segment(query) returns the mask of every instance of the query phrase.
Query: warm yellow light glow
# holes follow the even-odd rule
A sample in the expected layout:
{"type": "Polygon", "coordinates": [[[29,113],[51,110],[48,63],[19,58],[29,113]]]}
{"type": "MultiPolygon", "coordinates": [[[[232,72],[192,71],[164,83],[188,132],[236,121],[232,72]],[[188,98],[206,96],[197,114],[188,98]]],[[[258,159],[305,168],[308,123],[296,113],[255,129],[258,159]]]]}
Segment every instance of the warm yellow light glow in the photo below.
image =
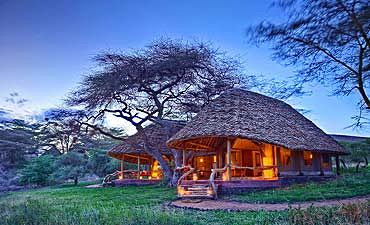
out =
{"type": "Polygon", "coordinates": [[[207,195],[213,195],[214,193],[212,189],[208,189],[207,191],[207,195]]]}
{"type": "Polygon", "coordinates": [[[194,181],[198,180],[198,178],[197,174],[194,173],[193,175],[193,179],[194,181]]]}
{"type": "Polygon", "coordinates": [[[183,196],[186,192],[184,188],[180,186],[179,187],[178,185],[177,190],[179,196],[183,196]]]}
{"type": "Polygon", "coordinates": [[[203,157],[202,159],[201,157],[199,161],[201,162],[199,163],[201,163],[205,162],[204,161],[203,157]]]}
{"type": "Polygon", "coordinates": [[[151,178],[155,178],[156,179],[160,178],[160,174],[161,174],[159,163],[158,161],[154,161],[153,165],[152,170],[151,178]]]}
{"type": "Polygon", "coordinates": [[[222,180],[224,181],[228,180],[227,177],[227,173],[225,172],[223,173],[222,174],[222,180]]]}
{"type": "Polygon", "coordinates": [[[213,162],[216,163],[217,161],[217,157],[215,156],[213,156],[213,162]]]}
{"type": "MultiPolygon", "coordinates": [[[[263,166],[273,166],[273,158],[272,147],[273,146],[269,145],[265,147],[264,152],[264,157],[262,157],[263,166]]],[[[274,173],[273,169],[269,169],[267,170],[263,170],[263,177],[266,178],[272,178],[274,177],[274,173]]]]}
{"type": "Polygon", "coordinates": [[[309,158],[312,159],[313,157],[312,153],[310,153],[309,158]]]}

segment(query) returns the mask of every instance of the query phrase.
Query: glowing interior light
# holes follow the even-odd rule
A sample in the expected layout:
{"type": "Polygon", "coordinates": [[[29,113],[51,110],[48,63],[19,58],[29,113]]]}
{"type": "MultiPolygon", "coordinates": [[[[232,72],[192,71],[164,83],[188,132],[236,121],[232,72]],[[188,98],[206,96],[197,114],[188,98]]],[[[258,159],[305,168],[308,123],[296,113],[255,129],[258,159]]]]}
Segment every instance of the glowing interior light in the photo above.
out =
{"type": "Polygon", "coordinates": [[[203,163],[204,162],[203,158],[200,158],[200,163],[203,163]]]}
{"type": "Polygon", "coordinates": [[[198,177],[196,173],[193,174],[193,179],[194,181],[198,180],[198,177]]]}
{"type": "Polygon", "coordinates": [[[161,174],[160,169],[159,163],[158,161],[154,161],[152,169],[152,172],[151,177],[154,178],[159,178],[160,176],[160,172],[161,174]]]}
{"type": "Polygon", "coordinates": [[[227,173],[225,172],[223,173],[222,174],[222,180],[225,181],[227,180],[227,173]]]}
{"type": "Polygon", "coordinates": [[[180,186],[178,186],[177,191],[178,191],[178,195],[181,196],[183,196],[186,192],[184,188],[180,186]]]}
{"type": "MultiPolygon", "coordinates": [[[[262,158],[263,166],[273,166],[273,159],[272,148],[270,147],[268,147],[264,149],[264,156],[262,158]]],[[[263,177],[266,178],[272,178],[274,177],[274,173],[273,169],[265,169],[267,170],[263,170],[263,177]]]]}
{"type": "Polygon", "coordinates": [[[217,159],[217,157],[215,155],[213,158],[213,162],[216,163],[217,159]]]}

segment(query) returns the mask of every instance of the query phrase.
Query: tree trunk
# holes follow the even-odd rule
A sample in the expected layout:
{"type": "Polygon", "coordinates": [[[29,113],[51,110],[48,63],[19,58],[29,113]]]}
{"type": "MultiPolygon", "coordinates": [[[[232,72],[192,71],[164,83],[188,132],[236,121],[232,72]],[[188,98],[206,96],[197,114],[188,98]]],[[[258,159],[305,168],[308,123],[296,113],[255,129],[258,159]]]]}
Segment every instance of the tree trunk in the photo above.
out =
{"type": "Polygon", "coordinates": [[[359,170],[359,167],[361,162],[358,162],[356,166],[356,171],[358,174],[359,170]]]}
{"type": "Polygon", "coordinates": [[[77,185],[78,183],[78,177],[76,175],[74,178],[74,185],[77,185]]]}
{"type": "Polygon", "coordinates": [[[149,149],[146,144],[145,147],[144,147],[147,153],[153,156],[159,163],[161,167],[162,172],[164,177],[163,181],[166,183],[171,185],[171,181],[173,173],[170,167],[168,162],[164,159],[161,153],[156,149],[149,149]]]}
{"type": "Polygon", "coordinates": [[[344,168],[347,169],[348,168],[344,160],[342,159],[340,159],[341,162],[344,168]]]}
{"type": "Polygon", "coordinates": [[[172,186],[176,186],[179,178],[180,178],[181,174],[181,171],[176,171],[176,168],[182,166],[182,153],[180,151],[176,150],[172,150],[172,151],[174,158],[175,166],[175,170],[174,170],[170,185],[172,186]]]}
{"type": "Polygon", "coordinates": [[[364,168],[365,167],[367,167],[369,165],[368,160],[366,156],[364,156],[365,164],[364,168]]]}

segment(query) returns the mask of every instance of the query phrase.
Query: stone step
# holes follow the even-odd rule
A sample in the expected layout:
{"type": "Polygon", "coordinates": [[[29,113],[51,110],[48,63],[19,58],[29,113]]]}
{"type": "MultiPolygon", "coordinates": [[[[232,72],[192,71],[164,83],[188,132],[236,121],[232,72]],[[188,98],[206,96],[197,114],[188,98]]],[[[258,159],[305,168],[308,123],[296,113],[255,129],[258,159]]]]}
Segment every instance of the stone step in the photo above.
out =
{"type": "Polygon", "coordinates": [[[210,188],[206,187],[188,187],[187,191],[188,190],[191,191],[204,190],[206,191],[210,188]]]}
{"type": "Polygon", "coordinates": [[[213,196],[211,195],[204,195],[194,194],[190,194],[188,195],[184,195],[180,198],[213,198],[213,196]]]}
{"type": "Polygon", "coordinates": [[[208,190],[190,190],[186,192],[191,193],[206,193],[206,195],[208,190]]]}

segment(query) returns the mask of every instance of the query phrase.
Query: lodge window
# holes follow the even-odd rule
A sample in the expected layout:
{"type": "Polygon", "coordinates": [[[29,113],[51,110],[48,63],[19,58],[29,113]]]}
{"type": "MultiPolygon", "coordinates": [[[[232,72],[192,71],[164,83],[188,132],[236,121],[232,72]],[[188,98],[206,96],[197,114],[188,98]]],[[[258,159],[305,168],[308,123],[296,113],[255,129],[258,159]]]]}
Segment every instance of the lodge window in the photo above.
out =
{"type": "Polygon", "coordinates": [[[241,162],[241,152],[239,151],[232,151],[231,154],[231,164],[234,165],[238,165],[238,166],[242,164],[240,164],[241,162]]]}
{"type": "Polygon", "coordinates": [[[290,165],[291,157],[291,151],[283,148],[280,148],[280,162],[281,166],[288,166],[290,165]]]}
{"type": "Polygon", "coordinates": [[[323,162],[322,160],[322,162],[323,168],[329,168],[330,166],[330,156],[327,154],[323,154],[322,157],[323,162]]]}
{"type": "Polygon", "coordinates": [[[304,157],[304,165],[307,166],[312,166],[313,160],[313,155],[312,153],[308,151],[304,151],[303,155],[304,157]]]}

